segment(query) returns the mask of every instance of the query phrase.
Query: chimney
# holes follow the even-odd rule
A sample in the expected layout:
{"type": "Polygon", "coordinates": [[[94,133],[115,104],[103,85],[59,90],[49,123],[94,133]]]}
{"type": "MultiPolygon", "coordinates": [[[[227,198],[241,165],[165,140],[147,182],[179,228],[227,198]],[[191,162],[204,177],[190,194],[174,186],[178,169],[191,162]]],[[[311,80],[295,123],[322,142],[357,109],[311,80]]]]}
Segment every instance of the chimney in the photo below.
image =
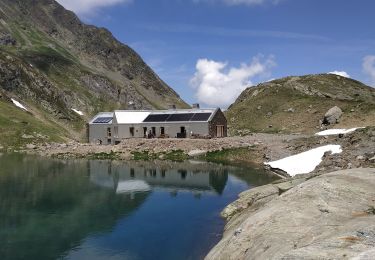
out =
{"type": "Polygon", "coordinates": [[[175,110],[176,109],[176,105],[175,104],[171,104],[170,106],[169,104],[169,110],[175,110]]]}
{"type": "Polygon", "coordinates": [[[193,109],[200,109],[200,104],[198,103],[194,103],[192,106],[193,109]]]}
{"type": "Polygon", "coordinates": [[[135,103],[133,101],[129,101],[128,104],[128,108],[126,109],[131,110],[136,110],[135,103]]]}

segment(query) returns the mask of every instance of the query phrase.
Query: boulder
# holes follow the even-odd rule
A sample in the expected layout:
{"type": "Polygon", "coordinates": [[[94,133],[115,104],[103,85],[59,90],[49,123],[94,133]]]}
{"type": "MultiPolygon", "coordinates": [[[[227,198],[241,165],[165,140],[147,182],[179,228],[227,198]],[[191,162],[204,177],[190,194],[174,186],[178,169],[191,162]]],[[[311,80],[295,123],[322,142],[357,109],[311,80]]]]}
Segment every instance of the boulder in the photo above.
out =
{"type": "Polygon", "coordinates": [[[26,139],[32,139],[36,138],[32,135],[23,134],[21,137],[21,138],[26,139]]]}
{"type": "Polygon", "coordinates": [[[192,150],[188,152],[188,156],[191,157],[196,157],[204,155],[208,152],[204,150],[192,150]]]}
{"type": "Polygon", "coordinates": [[[333,125],[339,122],[340,119],[343,113],[341,109],[337,106],[334,107],[328,110],[324,117],[323,122],[324,125],[333,125]]]}
{"type": "Polygon", "coordinates": [[[36,149],[36,145],[32,144],[27,144],[26,147],[27,149],[32,150],[32,149],[36,149]]]}
{"type": "Polygon", "coordinates": [[[298,181],[278,184],[262,186],[241,194],[239,200],[231,205],[223,212],[223,216],[231,219],[226,226],[224,235],[221,241],[211,251],[205,259],[337,259],[375,259],[375,169],[351,169],[326,174],[316,177],[298,181]]]}

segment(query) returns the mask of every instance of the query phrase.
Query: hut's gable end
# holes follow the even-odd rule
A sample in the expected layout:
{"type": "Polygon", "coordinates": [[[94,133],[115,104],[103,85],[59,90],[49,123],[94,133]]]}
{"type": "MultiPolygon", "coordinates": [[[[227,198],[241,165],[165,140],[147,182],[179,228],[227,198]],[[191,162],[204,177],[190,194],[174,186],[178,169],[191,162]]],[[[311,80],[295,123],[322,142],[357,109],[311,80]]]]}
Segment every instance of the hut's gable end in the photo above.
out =
{"type": "Polygon", "coordinates": [[[218,137],[227,137],[227,120],[224,114],[221,110],[222,109],[218,109],[214,115],[209,123],[209,132],[210,136],[215,138],[218,137]]]}

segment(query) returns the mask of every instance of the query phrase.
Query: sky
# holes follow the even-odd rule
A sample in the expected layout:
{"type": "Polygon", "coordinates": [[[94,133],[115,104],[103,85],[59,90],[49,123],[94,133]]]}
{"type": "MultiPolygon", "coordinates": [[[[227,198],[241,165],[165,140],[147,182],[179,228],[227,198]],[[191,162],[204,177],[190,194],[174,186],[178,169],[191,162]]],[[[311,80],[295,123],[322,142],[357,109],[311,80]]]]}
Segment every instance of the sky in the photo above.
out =
{"type": "Polygon", "coordinates": [[[263,82],[280,77],[320,73],[333,73],[359,80],[371,86],[375,85],[375,1],[371,0],[151,0],[56,0],[66,8],[73,11],[86,23],[109,29],[118,40],[132,47],[165,82],[179,93],[182,98],[189,103],[199,103],[206,107],[228,107],[245,88],[263,82]]]}

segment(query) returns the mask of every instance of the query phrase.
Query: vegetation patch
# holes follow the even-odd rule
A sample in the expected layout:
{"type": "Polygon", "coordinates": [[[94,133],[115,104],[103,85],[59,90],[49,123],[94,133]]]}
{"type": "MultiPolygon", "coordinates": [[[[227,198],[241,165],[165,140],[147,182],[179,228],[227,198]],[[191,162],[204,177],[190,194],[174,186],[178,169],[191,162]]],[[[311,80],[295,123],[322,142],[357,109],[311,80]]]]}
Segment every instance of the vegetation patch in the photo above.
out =
{"type": "Polygon", "coordinates": [[[33,143],[54,142],[62,142],[65,140],[62,138],[68,134],[56,125],[49,124],[49,123],[40,121],[31,114],[21,110],[12,104],[0,100],[0,144],[5,147],[13,146],[15,148],[23,147],[27,144],[33,143]]]}
{"type": "Polygon", "coordinates": [[[173,151],[165,152],[154,153],[147,151],[140,151],[142,152],[137,151],[131,152],[134,161],[135,160],[146,161],[159,159],[160,160],[180,161],[188,160],[188,156],[184,151],[180,150],[171,150],[173,151]]]}
{"type": "Polygon", "coordinates": [[[216,151],[209,152],[201,157],[199,158],[210,162],[228,164],[236,164],[240,165],[249,164],[254,164],[254,162],[259,162],[261,161],[260,154],[257,148],[256,150],[254,145],[249,147],[248,147],[224,149],[216,151]]]}
{"type": "Polygon", "coordinates": [[[366,212],[371,215],[375,215],[375,207],[373,206],[371,206],[366,212]]]}
{"type": "Polygon", "coordinates": [[[94,153],[88,154],[87,158],[89,159],[98,160],[116,160],[120,159],[119,153],[112,151],[111,151],[108,153],[103,152],[99,153],[94,153]]]}
{"type": "Polygon", "coordinates": [[[151,157],[153,156],[147,151],[137,152],[139,151],[133,151],[135,152],[131,152],[133,159],[133,160],[146,161],[153,159],[156,159],[151,157]]]}

